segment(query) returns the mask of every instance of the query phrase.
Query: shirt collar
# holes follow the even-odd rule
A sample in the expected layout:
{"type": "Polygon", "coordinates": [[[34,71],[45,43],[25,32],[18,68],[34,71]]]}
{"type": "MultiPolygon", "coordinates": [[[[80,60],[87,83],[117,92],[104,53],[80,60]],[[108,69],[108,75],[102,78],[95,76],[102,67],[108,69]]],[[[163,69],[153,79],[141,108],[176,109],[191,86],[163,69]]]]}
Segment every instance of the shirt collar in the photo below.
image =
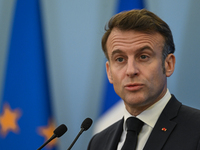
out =
{"type": "MultiPolygon", "coordinates": [[[[167,91],[165,95],[157,102],[148,108],[137,116],[135,116],[146,124],[153,128],[155,125],[162,111],[170,99],[171,97],[171,95],[168,89],[167,90],[167,91]]],[[[124,128],[125,130],[125,125],[126,119],[130,117],[135,117],[133,116],[125,109],[124,118],[124,128]]]]}

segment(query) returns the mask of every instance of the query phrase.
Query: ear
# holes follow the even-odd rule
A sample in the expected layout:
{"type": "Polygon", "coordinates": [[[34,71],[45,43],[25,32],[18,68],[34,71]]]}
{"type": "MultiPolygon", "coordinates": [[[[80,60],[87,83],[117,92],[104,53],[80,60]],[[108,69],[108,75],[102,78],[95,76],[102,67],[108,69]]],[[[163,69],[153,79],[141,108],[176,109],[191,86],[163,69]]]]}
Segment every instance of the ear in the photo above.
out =
{"type": "Polygon", "coordinates": [[[113,84],[113,80],[112,75],[110,69],[110,65],[108,60],[106,63],[106,70],[108,79],[111,84],[113,84]]]}
{"type": "Polygon", "coordinates": [[[169,54],[165,60],[165,70],[166,72],[165,73],[167,77],[169,77],[173,74],[175,67],[175,60],[176,62],[174,54],[169,54]]]}

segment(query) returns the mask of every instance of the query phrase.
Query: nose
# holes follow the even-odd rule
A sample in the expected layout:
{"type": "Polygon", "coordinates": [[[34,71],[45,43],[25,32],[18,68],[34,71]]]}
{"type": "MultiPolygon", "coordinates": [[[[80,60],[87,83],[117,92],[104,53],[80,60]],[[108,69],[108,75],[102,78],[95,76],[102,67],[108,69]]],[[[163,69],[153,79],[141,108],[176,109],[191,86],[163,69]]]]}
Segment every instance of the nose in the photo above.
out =
{"type": "Polygon", "coordinates": [[[139,74],[139,70],[137,62],[136,62],[133,60],[128,60],[126,71],[127,76],[132,78],[133,77],[138,75],[139,74]]]}

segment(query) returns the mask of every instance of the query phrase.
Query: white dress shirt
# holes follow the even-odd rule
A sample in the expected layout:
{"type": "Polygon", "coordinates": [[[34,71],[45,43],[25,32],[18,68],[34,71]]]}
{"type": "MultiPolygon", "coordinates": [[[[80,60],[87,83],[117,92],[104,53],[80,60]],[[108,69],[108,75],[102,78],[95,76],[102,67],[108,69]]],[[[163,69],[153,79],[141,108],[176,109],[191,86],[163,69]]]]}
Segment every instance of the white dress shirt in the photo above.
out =
{"type": "MultiPolygon", "coordinates": [[[[171,97],[171,95],[168,89],[167,90],[167,91],[163,98],[157,102],[141,113],[137,116],[136,117],[140,119],[140,120],[144,122],[144,124],[138,136],[138,143],[136,149],[137,150],[142,150],[144,147],[149,137],[151,132],[155,125],[162,111],[170,99],[171,97]]],[[[127,118],[132,117],[133,117],[125,108],[124,121],[123,130],[120,141],[119,141],[117,150],[121,150],[122,147],[125,141],[126,136],[127,132],[126,124],[125,123],[127,118]]]]}

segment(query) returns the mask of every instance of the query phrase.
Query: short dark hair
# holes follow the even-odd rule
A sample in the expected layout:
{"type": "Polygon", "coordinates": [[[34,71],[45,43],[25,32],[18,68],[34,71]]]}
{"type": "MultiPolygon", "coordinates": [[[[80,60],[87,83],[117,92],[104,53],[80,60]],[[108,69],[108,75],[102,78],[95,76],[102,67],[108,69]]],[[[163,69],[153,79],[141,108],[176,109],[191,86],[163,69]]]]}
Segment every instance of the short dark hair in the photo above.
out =
{"type": "Polygon", "coordinates": [[[168,54],[173,53],[174,53],[175,49],[175,47],[171,30],[170,29],[166,22],[163,21],[163,20],[153,13],[145,9],[140,9],[142,10],[135,10],[125,11],[117,14],[112,17],[109,21],[107,26],[105,26],[105,29],[106,31],[102,38],[102,48],[105,55],[108,60],[110,60],[109,59],[106,46],[107,40],[113,28],[117,28],[123,31],[133,30],[142,32],[147,33],[153,33],[157,32],[161,34],[164,37],[165,41],[162,54],[163,55],[162,57],[163,63],[168,54]]]}

